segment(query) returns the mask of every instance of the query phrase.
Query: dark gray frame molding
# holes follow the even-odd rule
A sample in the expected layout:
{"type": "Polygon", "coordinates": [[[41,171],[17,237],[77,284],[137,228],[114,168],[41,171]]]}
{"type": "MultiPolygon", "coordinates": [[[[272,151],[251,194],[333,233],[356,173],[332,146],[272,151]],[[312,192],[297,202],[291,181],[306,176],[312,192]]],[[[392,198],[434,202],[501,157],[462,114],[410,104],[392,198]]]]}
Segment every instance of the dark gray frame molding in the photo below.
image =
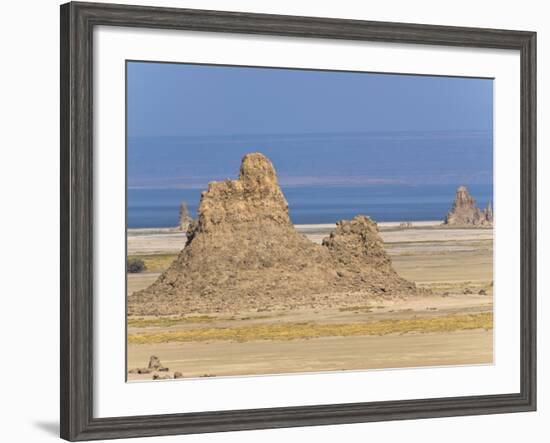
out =
{"type": "Polygon", "coordinates": [[[536,410],[536,33],[532,32],[304,17],[89,3],[69,3],[61,6],[61,112],[60,117],[61,147],[61,345],[61,437],[71,441],[304,426],[529,411],[536,410]],[[495,395],[261,409],[102,418],[93,418],[93,308],[93,183],[92,104],[93,28],[100,25],[273,35],[485,48],[513,49],[519,51],[521,59],[521,225],[521,392],[495,395]]]}

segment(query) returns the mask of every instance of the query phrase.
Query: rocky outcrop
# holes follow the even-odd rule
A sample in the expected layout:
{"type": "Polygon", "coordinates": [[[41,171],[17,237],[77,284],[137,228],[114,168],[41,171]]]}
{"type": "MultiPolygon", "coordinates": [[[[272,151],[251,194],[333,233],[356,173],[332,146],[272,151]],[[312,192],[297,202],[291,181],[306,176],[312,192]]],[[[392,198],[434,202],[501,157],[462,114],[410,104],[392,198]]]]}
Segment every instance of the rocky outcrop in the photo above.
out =
{"type": "Polygon", "coordinates": [[[166,374],[164,375],[154,374],[152,378],[154,380],[167,380],[173,378],[166,374]]]}
{"type": "Polygon", "coordinates": [[[177,229],[185,232],[193,221],[188,209],[187,203],[183,201],[180,203],[179,212],[179,220],[177,229]]]}
{"type": "Polygon", "coordinates": [[[169,368],[163,366],[160,361],[158,357],[154,355],[150,357],[148,367],[146,368],[134,368],[127,371],[131,374],[148,374],[152,372],[157,371],[165,372],[169,371],[169,368]]]}
{"type": "Polygon", "coordinates": [[[384,249],[382,240],[378,234],[378,229],[376,223],[366,216],[359,215],[350,221],[344,220],[337,222],[335,230],[330,233],[329,237],[323,239],[322,245],[327,247],[333,256],[338,262],[350,267],[360,268],[365,265],[374,267],[380,270],[391,271],[391,261],[384,249]]]}
{"type": "Polygon", "coordinates": [[[467,227],[491,227],[493,223],[493,215],[492,208],[490,204],[483,210],[477,208],[475,199],[470,194],[465,186],[460,186],[457,190],[451,211],[446,216],[443,224],[448,226],[467,227]]]}
{"type": "Polygon", "coordinates": [[[165,368],[161,363],[158,357],[153,355],[152,357],[151,355],[149,362],[148,367],[150,370],[167,371],[168,371],[168,368],[165,368]]]}
{"type": "Polygon", "coordinates": [[[243,158],[238,179],[211,183],[202,195],[197,218],[189,227],[187,244],[169,268],[148,288],[132,295],[128,300],[128,314],[133,315],[165,315],[198,312],[233,312],[251,310],[292,309],[324,305],[357,304],[376,296],[413,295],[418,291],[414,284],[398,276],[391,266],[391,261],[385,252],[375,223],[367,217],[359,216],[350,221],[341,221],[321,245],[312,242],[296,231],[289,218],[287,202],[278,184],[276,173],[270,161],[260,153],[251,153],[243,158]]]}

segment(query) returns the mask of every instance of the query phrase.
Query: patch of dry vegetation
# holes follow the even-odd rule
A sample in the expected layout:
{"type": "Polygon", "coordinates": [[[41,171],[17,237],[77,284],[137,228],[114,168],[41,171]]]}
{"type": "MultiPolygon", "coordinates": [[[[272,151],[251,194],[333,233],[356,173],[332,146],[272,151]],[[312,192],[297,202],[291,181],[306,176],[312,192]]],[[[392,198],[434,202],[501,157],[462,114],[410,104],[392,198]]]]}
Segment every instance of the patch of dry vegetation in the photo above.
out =
{"type": "Polygon", "coordinates": [[[214,317],[203,315],[197,315],[195,316],[189,316],[185,317],[181,316],[175,317],[165,317],[145,318],[141,317],[135,318],[129,318],[127,323],[129,327],[166,327],[175,326],[184,323],[209,323],[218,320],[214,317]]]}
{"type": "Polygon", "coordinates": [[[141,328],[156,327],[166,327],[175,326],[192,323],[211,323],[217,321],[233,321],[237,320],[241,321],[254,320],[259,320],[277,317],[281,316],[283,314],[269,315],[244,316],[242,317],[230,316],[226,316],[218,317],[206,315],[176,316],[154,317],[130,317],[127,322],[129,327],[141,328]]]}
{"type": "Polygon", "coordinates": [[[481,313],[470,315],[456,315],[426,318],[420,318],[397,320],[384,320],[366,323],[336,324],[290,323],[254,325],[228,328],[206,328],[178,331],[142,333],[128,335],[128,343],[133,344],[147,344],[177,342],[193,342],[219,340],[223,340],[243,342],[257,340],[289,340],[336,336],[384,335],[391,334],[422,333],[447,332],[462,330],[482,329],[489,330],[493,329],[493,313],[481,313]]]}
{"type": "Polygon", "coordinates": [[[175,259],[177,256],[177,254],[151,254],[147,255],[129,255],[127,260],[142,260],[145,264],[147,271],[154,272],[162,272],[166,270],[175,259]]]}
{"type": "Polygon", "coordinates": [[[466,294],[491,295],[493,287],[491,282],[484,281],[480,282],[464,281],[459,281],[455,282],[426,282],[417,286],[426,288],[436,294],[446,295],[453,294],[466,294]]]}

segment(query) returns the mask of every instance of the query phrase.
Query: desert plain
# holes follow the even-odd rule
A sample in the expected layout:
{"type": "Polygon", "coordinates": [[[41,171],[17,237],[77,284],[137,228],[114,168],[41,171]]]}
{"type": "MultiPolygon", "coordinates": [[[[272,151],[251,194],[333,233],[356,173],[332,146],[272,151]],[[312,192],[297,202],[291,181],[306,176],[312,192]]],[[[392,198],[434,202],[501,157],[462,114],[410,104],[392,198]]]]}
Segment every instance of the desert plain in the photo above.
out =
{"type": "MultiPolygon", "coordinates": [[[[127,369],[147,367],[150,356],[157,356],[168,371],[162,373],[169,379],[175,373],[184,378],[355,370],[434,366],[489,364],[493,363],[493,229],[484,227],[456,227],[442,226],[440,221],[424,221],[405,225],[398,223],[379,223],[378,227],[386,250],[397,273],[426,291],[410,296],[374,296],[365,301],[323,307],[302,305],[291,309],[257,309],[249,311],[193,313],[167,316],[133,315],[128,316],[127,369]]],[[[128,229],[128,257],[143,259],[147,268],[144,273],[128,273],[128,301],[135,292],[148,287],[167,269],[188,241],[185,232],[168,229],[128,229]]],[[[320,243],[335,227],[328,225],[295,225],[296,230],[314,243],[320,243]]],[[[141,374],[130,372],[127,381],[152,380],[152,373],[141,374]]]]}

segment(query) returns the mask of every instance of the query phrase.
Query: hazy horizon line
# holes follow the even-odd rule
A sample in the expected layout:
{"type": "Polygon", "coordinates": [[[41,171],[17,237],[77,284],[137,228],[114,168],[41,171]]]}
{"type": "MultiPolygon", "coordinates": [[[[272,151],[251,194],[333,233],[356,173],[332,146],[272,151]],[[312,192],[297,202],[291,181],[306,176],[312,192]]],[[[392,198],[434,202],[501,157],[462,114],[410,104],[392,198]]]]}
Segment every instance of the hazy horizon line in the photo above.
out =
{"type": "MultiPolygon", "coordinates": [[[[456,177],[452,178],[446,177],[446,181],[438,180],[431,180],[431,181],[408,179],[379,178],[363,179],[360,177],[335,177],[331,180],[326,178],[320,179],[316,179],[312,177],[295,177],[290,179],[279,178],[279,186],[288,188],[311,187],[352,187],[375,186],[385,185],[390,186],[408,186],[412,187],[423,186],[458,186],[463,185],[488,186],[493,185],[493,182],[474,177],[456,177]]],[[[171,183],[165,181],[161,182],[153,179],[148,183],[140,182],[129,183],[127,188],[132,190],[141,189],[206,189],[211,182],[222,182],[228,180],[234,180],[239,177],[228,177],[221,179],[209,179],[205,178],[199,181],[185,183],[180,181],[171,183]]]]}
{"type": "Polygon", "coordinates": [[[264,137],[282,138],[289,137],[329,137],[364,136],[386,136],[390,135],[397,136],[413,135],[417,136],[426,135],[437,135],[470,136],[493,135],[493,131],[484,129],[469,129],[465,130],[447,129],[411,129],[409,130],[394,130],[374,131],[344,131],[322,132],[304,132],[254,133],[243,133],[197,134],[127,134],[127,139],[142,138],[180,138],[199,139],[210,138],[210,139],[243,137],[243,138],[264,137]]]}

